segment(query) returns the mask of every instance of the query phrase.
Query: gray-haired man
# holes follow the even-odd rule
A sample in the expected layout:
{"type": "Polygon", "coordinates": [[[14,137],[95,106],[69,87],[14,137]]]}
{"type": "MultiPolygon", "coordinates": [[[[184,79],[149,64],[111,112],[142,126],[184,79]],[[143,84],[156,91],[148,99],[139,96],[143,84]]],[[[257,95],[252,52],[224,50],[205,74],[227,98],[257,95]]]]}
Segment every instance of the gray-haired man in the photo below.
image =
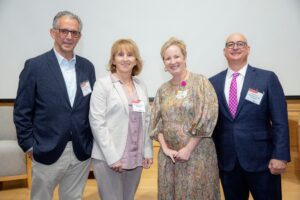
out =
{"type": "Polygon", "coordinates": [[[81,199],[85,184],[88,176],[90,163],[90,157],[93,139],[88,119],[90,95],[95,81],[95,73],[93,64],[86,59],[74,54],[74,49],[81,36],[82,23],[79,17],[68,11],[62,11],[55,16],[53,22],[53,26],[50,31],[51,36],[54,41],[54,48],[48,52],[26,61],[23,71],[21,72],[14,113],[14,119],[17,131],[18,141],[21,147],[29,156],[32,160],[32,179],[31,200],[51,200],[56,186],[59,185],[59,193],[60,199],[66,200],[67,199],[81,199]]]}

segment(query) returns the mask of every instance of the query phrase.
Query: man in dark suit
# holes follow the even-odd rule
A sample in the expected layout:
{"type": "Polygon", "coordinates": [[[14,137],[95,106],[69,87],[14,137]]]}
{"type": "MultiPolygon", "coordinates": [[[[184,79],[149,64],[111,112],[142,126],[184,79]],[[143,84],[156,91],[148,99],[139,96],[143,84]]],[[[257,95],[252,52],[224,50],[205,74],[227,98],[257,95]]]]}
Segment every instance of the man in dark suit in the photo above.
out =
{"type": "Polygon", "coordinates": [[[68,11],[62,11],[55,16],[53,22],[53,26],[50,33],[54,41],[54,48],[50,51],[26,61],[24,68],[20,75],[19,86],[17,94],[14,112],[14,119],[17,131],[18,142],[21,147],[29,156],[32,160],[32,180],[31,199],[46,200],[51,200],[55,187],[59,184],[59,193],[60,199],[81,199],[82,193],[89,173],[90,159],[93,139],[88,118],[90,97],[95,79],[95,73],[93,64],[85,58],[78,56],[74,54],[74,49],[81,36],[82,22],[78,16],[68,11]]]}
{"type": "Polygon", "coordinates": [[[228,62],[228,69],[214,76],[210,80],[214,87],[218,97],[219,103],[219,115],[218,122],[215,129],[214,136],[218,157],[220,176],[226,200],[245,200],[249,198],[249,190],[255,200],[276,200],[281,199],[281,174],[285,171],[287,163],[290,161],[289,136],[287,109],[284,92],[276,75],[272,72],[253,67],[248,64],[247,59],[250,49],[247,43],[246,37],[239,33],[235,33],[230,35],[227,39],[224,50],[224,54],[228,62]]]}

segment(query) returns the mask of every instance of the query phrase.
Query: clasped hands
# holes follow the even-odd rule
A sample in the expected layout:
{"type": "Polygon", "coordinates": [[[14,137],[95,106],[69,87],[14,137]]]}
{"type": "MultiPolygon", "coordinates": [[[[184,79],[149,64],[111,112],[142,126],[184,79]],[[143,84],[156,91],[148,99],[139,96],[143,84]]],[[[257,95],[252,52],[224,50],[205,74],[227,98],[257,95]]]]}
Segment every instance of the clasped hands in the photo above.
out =
{"type": "Polygon", "coordinates": [[[167,147],[164,149],[163,150],[164,154],[171,158],[173,162],[173,163],[178,162],[187,162],[189,159],[192,152],[192,150],[190,149],[186,146],[184,147],[178,151],[171,149],[167,147]]]}

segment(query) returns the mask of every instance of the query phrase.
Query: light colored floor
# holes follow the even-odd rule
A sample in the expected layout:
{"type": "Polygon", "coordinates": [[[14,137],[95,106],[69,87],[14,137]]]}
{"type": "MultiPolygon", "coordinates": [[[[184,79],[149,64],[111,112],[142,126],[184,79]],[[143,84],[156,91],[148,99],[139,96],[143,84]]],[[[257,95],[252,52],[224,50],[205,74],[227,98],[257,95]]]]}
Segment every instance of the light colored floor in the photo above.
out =
{"type": "MultiPolygon", "coordinates": [[[[300,200],[300,157],[295,148],[293,148],[291,153],[292,157],[292,162],[288,166],[287,172],[283,176],[282,182],[283,192],[283,200],[300,200]]],[[[158,149],[158,147],[155,147],[155,155],[154,164],[149,170],[144,170],[142,176],[141,180],[136,196],[135,200],[155,200],[157,195],[157,162],[156,158],[158,149]]],[[[0,189],[0,200],[28,200],[30,192],[24,185],[24,182],[16,181],[11,182],[6,182],[2,184],[2,189],[0,189]]],[[[84,200],[101,200],[98,196],[97,188],[95,179],[89,179],[86,186],[83,197],[84,200]]],[[[54,199],[58,200],[57,189],[54,195],[54,199]]]]}

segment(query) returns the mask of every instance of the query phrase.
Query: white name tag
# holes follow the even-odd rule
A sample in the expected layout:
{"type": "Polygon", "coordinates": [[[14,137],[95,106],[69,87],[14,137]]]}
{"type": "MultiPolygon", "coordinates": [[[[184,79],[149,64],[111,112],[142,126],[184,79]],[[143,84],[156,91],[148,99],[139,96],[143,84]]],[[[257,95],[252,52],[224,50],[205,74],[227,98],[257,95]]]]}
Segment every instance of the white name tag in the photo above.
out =
{"type": "Polygon", "coordinates": [[[132,105],[133,111],[138,112],[145,112],[145,105],[143,101],[139,100],[135,101],[132,101],[132,105]]]}
{"type": "Polygon", "coordinates": [[[80,85],[83,95],[84,96],[86,96],[92,92],[90,84],[88,80],[87,81],[81,82],[80,85]]]}
{"type": "Polygon", "coordinates": [[[261,101],[263,97],[264,93],[259,92],[256,90],[249,88],[248,92],[245,99],[249,101],[258,105],[260,105],[261,101]]]}
{"type": "Polygon", "coordinates": [[[182,99],[186,97],[187,95],[188,90],[179,90],[178,92],[177,90],[176,98],[178,99],[182,99]]]}

